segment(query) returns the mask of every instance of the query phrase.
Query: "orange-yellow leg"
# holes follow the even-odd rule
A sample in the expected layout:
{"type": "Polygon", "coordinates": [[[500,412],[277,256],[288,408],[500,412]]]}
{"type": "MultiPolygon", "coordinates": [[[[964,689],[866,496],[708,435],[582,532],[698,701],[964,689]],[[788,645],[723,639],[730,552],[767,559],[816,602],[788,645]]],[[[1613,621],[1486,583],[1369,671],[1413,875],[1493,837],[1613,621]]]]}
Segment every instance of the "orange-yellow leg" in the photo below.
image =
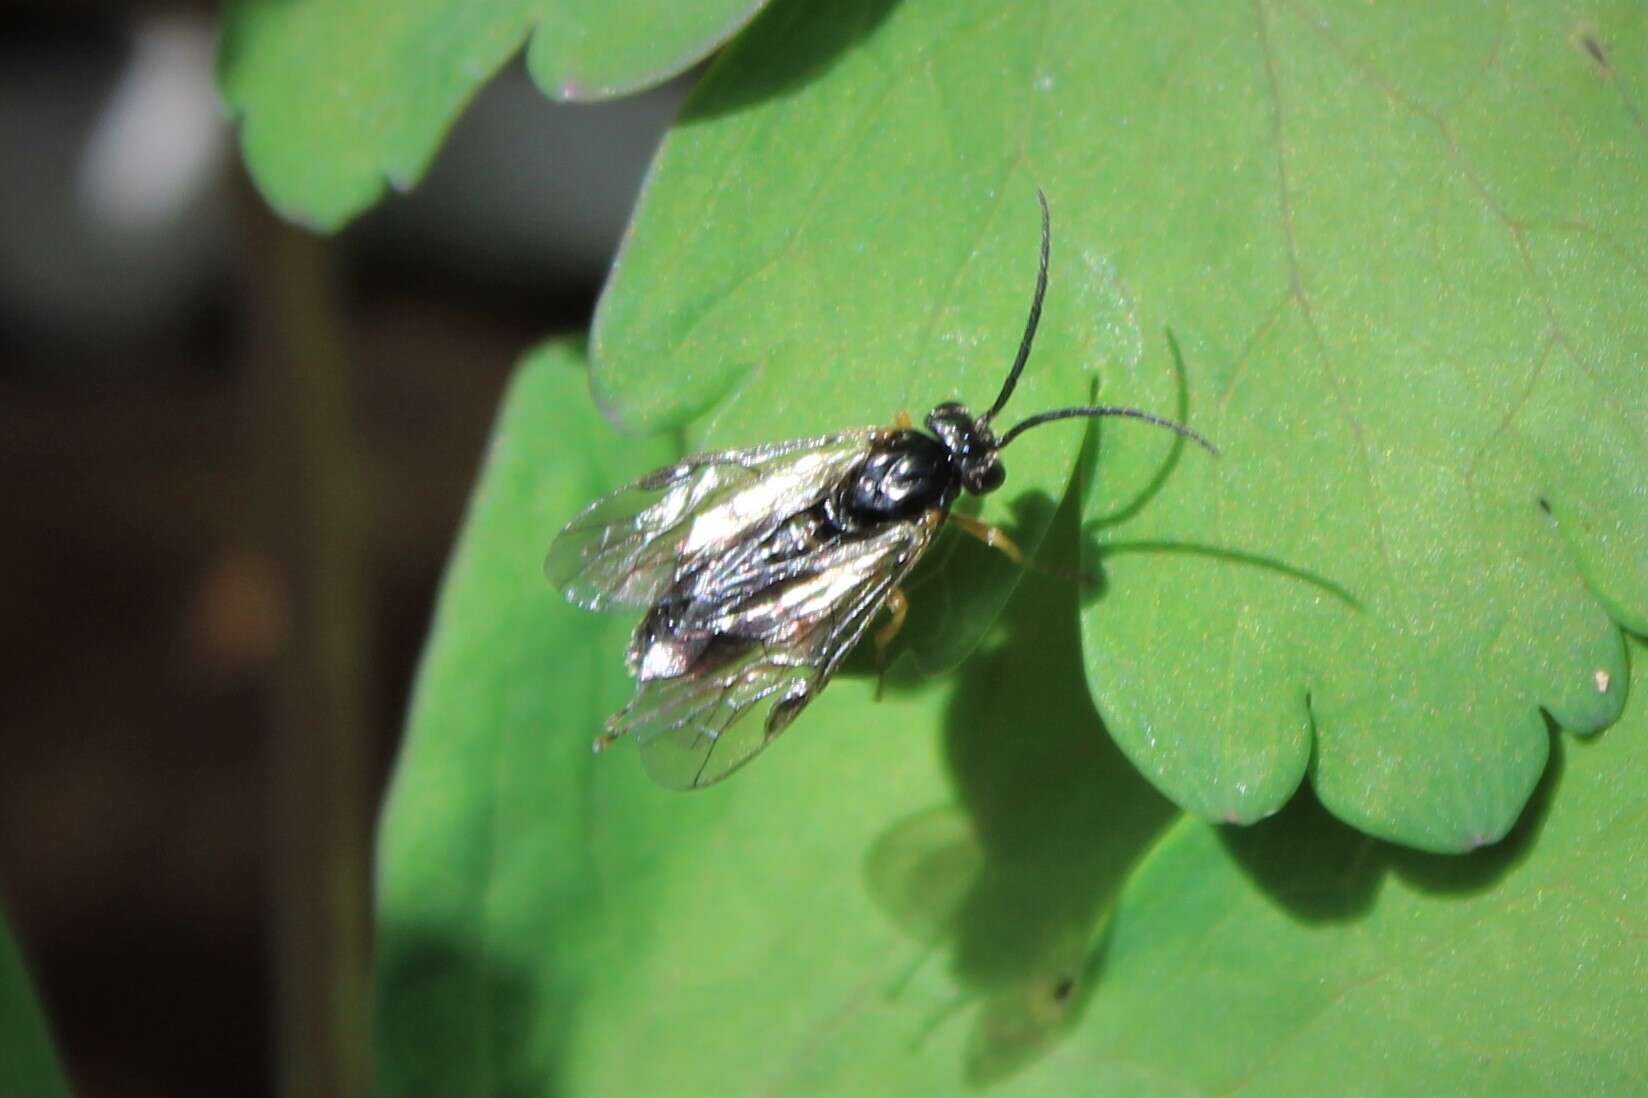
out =
{"type": "Polygon", "coordinates": [[[1016,564],[1022,566],[1026,565],[1026,558],[1021,548],[1000,529],[969,516],[953,512],[949,516],[949,520],[964,532],[978,539],[991,548],[1001,552],[1016,564]]]}
{"type": "Polygon", "coordinates": [[[626,709],[614,714],[607,720],[605,730],[595,738],[592,744],[592,751],[596,754],[600,754],[610,747],[620,738],[621,731],[617,728],[628,710],[627,705],[626,709]]]}
{"type": "Polygon", "coordinates": [[[886,604],[890,619],[876,633],[874,637],[879,659],[884,657],[887,649],[904,626],[908,612],[908,599],[901,589],[895,588],[889,595],[886,604]]]}
{"type": "Polygon", "coordinates": [[[1071,582],[1083,589],[1090,587],[1093,581],[1090,576],[1060,568],[1046,566],[1038,562],[1028,560],[1022,549],[1000,529],[965,515],[951,513],[948,519],[966,533],[982,541],[988,546],[1001,552],[1017,565],[1071,582]]]}
{"type": "Polygon", "coordinates": [[[896,428],[906,430],[913,428],[913,421],[907,410],[900,410],[895,416],[894,422],[896,428]]]}
{"type": "Polygon", "coordinates": [[[874,635],[878,671],[876,697],[880,698],[887,662],[887,654],[889,646],[903,628],[908,614],[908,599],[901,589],[895,588],[889,595],[886,604],[890,619],[874,635]]]}

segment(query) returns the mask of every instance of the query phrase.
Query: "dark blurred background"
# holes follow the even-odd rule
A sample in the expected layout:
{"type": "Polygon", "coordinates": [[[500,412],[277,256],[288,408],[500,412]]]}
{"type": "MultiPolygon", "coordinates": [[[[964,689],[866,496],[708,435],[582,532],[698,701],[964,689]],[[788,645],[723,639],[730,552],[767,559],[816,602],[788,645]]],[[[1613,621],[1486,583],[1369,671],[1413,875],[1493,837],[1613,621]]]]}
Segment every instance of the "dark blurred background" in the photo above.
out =
{"type": "Polygon", "coordinates": [[[371,835],[438,580],[503,386],[519,354],[547,334],[584,327],[648,159],[681,100],[682,83],[617,105],[555,107],[513,65],[485,89],[457,125],[430,175],[412,195],[393,196],[338,237],[322,239],[276,222],[246,181],[213,87],[214,10],[209,4],[58,3],[0,8],[0,455],[7,495],[0,548],[0,889],[76,1092],[89,1097],[364,1093],[363,1033],[338,1035],[326,1016],[364,1017],[371,835]]]}

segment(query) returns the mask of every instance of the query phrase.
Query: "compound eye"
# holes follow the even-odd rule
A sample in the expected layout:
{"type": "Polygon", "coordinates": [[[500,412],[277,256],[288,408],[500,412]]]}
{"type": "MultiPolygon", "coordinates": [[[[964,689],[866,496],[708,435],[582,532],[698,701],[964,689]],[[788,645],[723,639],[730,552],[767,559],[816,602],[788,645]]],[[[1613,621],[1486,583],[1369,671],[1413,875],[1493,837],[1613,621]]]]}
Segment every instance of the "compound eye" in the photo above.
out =
{"type": "Polygon", "coordinates": [[[982,495],[992,492],[1001,487],[1005,480],[1005,469],[1001,462],[993,461],[974,475],[971,488],[974,493],[982,495]]]}

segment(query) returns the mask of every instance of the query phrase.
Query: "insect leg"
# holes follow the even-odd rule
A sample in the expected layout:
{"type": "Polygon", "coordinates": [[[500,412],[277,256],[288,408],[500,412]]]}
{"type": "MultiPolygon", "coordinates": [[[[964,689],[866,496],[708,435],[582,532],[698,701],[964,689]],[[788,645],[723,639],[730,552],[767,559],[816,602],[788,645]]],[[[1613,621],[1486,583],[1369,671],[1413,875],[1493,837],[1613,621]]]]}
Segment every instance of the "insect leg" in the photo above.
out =
{"type": "Polygon", "coordinates": [[[966,533],[982,541],[988,546],[1001,552],[1016,564],[1072,583],[1085,590],[1093,587],[1093,579],[1089,575],[1060,568],[1047,566],[1027,559],[1022,549],[1000,529],[973,518],[952,512],[948,519],[966,533]]]}
{"type": "Polygon", "coordinates": [[[887,648],[902,629],[908,613],[908,600],[902,589],[896,588],[888,595],[886,605],[889,615],[889,621],[873,636],[878,653],[878,658],[884,656],[887,648]]]}
{"type": "Polygon", "coordinates": [[[878,673],[876,691],[876,699],[880,698],[887,662],[887,650],[904,625],[908,614],[908,600],[902,589],[894,588],[887,598],[886,605],[889,615],[889,621],[874,634],[878,673]]]}
{"type": "Polygon", "coordinates": [[[633,701],[614,714],[606,721],[606,727],[592,742],[592,752],[598,755],[602,753],[614,744],[623,734],[622,724],[634,703],[633,701]]]}
{"type": "Polygon", "coordinates": [[[900,410],[894,417],[895,428],[906,430],[913,428],[913,421],[907,410],[900,410]]]}
{"type": "Polygon", "coordinates": [[[1000,529],[972,517],[953,512],[949,516],[949,520],[964,532],[978,539],[991,548],[998,550],[1016,564],[1022,566],[1026,565],[1026,558],[1021,548],[1000,529]]]}

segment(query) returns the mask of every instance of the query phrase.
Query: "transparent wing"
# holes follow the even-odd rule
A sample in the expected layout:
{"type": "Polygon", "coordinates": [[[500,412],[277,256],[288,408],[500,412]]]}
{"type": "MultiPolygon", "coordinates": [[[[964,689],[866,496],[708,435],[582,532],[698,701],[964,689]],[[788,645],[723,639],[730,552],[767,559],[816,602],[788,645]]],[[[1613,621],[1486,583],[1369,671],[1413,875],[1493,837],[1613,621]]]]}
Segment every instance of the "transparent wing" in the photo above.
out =
{"type": "Polygon", "coordinates": [[[612,606],[647,607],[663,594],[679,571],[697,559],[758,535],[786,517],[815,503],[825,490],[858,461],[882,431],[866,429],[745,449],[696,455],[657,470],[595,502],[562,530],[549,548],[545,573],[568,600],[586,609],[601,610],[612,606]]]}
{"type": "Polygon", "coordinates": [[[611,735],[635,734],[647,770],[660,783],[673,788],[699,788],[728,776],[779,735],[826,684],[887,599],[931,543],[942,519],[935,513],[921,520],[891,527],[870,538],[819,550],[810,573],[772,586],[719,613],[715,638],[690,669],[679,676],[641,682],[633,700],[608,723],[611,735]],[[756,709],[771,701],[763,718],[756,709]]]}

